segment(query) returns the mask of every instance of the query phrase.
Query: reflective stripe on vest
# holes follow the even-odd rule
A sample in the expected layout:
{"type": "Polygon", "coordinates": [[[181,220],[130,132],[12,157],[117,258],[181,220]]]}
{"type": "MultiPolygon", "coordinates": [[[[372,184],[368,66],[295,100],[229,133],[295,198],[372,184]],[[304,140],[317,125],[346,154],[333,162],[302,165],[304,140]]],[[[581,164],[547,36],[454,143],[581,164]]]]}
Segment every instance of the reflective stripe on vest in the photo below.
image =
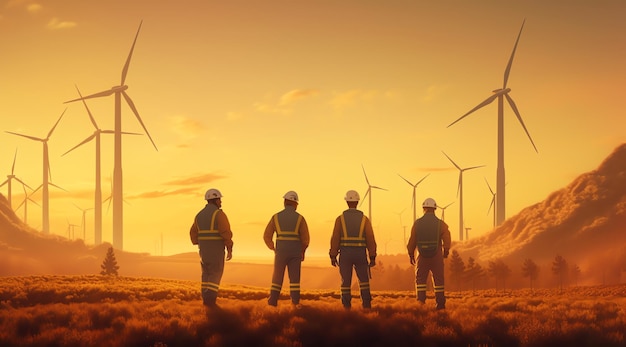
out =
{"type": "Polygon", "coordinates": [[[364,234],[365,222],[366,220],[364,214],[362,217],[359,229],[359,233],[357,237],[352,237],[348,236],[346,224],[344,214],[340,215],[343,232],[340,239],[340,246],[353,247],[366,247],[366,240],[364,234]]]}
{"type": "Polygon", "coordinates": [[[211,221],[210,225],[211,229],[205,230],[199,230],[198,233],[198,240],[223,240],[222,236],[219,234],[219,230],[217,228],[215,221],[217,214],[217,213],[221,210],[217,209],[213,212],[211,219],[211,221]]]}
{"type": "Polygon", "coordinates": [[[281,229],[278,219],[278,214],[275,214],[273,217],[277,235],[276,240],[293,241],[300,241],[299,228],[302,219],[302,215],[299,215],[296,223],[295,230],[291,231],[286,231],[281,229]]]}

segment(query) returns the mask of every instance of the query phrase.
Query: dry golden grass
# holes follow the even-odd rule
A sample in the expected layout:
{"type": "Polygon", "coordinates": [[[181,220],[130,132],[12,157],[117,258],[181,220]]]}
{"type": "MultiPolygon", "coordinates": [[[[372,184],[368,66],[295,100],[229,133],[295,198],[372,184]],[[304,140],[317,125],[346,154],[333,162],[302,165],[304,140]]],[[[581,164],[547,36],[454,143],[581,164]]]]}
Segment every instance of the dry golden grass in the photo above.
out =
{"type": "Polygon", "coordinates": [[[419,305],[410,291],[388,291],[374,292],[373,310],[365,311],[358,307],[358,295],[354,299],[352,311],[346,311],[340,305],[338,291],[302,291],[302,308],[296,309],[289,304],[288,293],[283,293],[278,309],[266,306],[267,289],[234,285],[223,285],[218,301],[222,309],[206,313],[202,306],[198,282],[149,278],[109,278],[101,276],[30,276],[0,278],[0,346],[418,346],[622,346],[626,344],[626,286],[572,288],[559,295],[557,290],[526,290],[503,292],[486,291],[450,293],[446,311],[435,311],[432,296],[426,305],[419,305]]]}

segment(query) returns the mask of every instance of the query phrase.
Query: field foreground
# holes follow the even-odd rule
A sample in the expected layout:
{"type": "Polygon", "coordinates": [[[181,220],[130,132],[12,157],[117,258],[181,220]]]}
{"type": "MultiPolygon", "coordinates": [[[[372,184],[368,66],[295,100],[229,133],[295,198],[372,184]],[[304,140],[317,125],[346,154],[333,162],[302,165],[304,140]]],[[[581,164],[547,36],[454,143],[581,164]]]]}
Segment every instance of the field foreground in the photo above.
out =
{"type": "Polygon", "coordinates": [[[347,311],[340,306],[338,291],[302,291],[302,308],[295,308],[290,305],[287,291],[283,293],[278,309],[266,306],[267,289],[224,284],[218,301],[222,309],[206,312],[202,306],[198,282],[149,278],[111,277],[95,276],[37,276],[0,278],[0,346],[309,346],[586,346],[624,346],[626,342],[626,286],[588,287],[570,288],[561,293],[557,290],[523,290],[505,292],[486,291],[448,293],[447,310],[435,311],[431,291],[426,305],[420,305],[415,301],[413,292],[374,292],[373,309],[365,311],[360,308],[358,295],[353,300],[353,310],[347,311]]]}

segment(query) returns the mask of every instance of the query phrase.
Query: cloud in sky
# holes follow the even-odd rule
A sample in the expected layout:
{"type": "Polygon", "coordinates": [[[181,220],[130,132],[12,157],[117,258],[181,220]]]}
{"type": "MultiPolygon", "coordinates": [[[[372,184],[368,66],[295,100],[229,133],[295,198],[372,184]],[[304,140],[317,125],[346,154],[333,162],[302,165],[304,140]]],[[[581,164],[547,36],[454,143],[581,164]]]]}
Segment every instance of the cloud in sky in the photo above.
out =
{"type": "Polygon", "coordinates": [[[132,195],[127,197],[129,199],[148,199],[159,198],[167,196],[180,195],[196,195],[199,193],[197,188],[193,187],[187,187],[169,191],[153,191],[141,193],[136,195],[132,195]]]}
{"type": "Polygon", "coordinates": [[[34,3],[32,4],[28,4],[26,8],[29,13],[35,13],[40,12],[43,8],[40,4],[34,3]]]}
{"type": "Polygon", "coordinates": [[[285,106],[291,104],[296,101],[302,99],[316,96],[320,91],[313,89],[294,89],[282,95],[280,99],[279,106],[285,106]]]}
{"type": "Polygon", "coordinates": [[[62,21],[55,17],[48,22],[47,27],[52,30],[66,29],[75,27],[77,24],[76,22],[66,21],[62,21]]]}
{"type": "Polygon", "coordinates": [[[354,107],[362,103],[371,102],[377,100],[385,100],[396,99],[399,97],[398,93],[391,90],[384,91],[378,90],[371,90],[354,89],[345,91],[335,92],[329,104],[337,111],[340,111],[344,109],[354,107]]]}
{"type": "Polygon", "coordinates": [[[174,116],[170,118],[171,125],[171,129],[181,138],[185,140],[191,140],[199,136],[206,128],[202,122],[198,120],[189,117],[183,116],[174,116]]]}
{"type": "Polygon", "coordinates": [[[210,183],[220,179],[227,178],[227,176],[221,174],[215,173],[208,173],[184,178],[183,178],[163,183],[165,185],[189,186],[193,185],[194,186],[202,184],[210,183]]]}

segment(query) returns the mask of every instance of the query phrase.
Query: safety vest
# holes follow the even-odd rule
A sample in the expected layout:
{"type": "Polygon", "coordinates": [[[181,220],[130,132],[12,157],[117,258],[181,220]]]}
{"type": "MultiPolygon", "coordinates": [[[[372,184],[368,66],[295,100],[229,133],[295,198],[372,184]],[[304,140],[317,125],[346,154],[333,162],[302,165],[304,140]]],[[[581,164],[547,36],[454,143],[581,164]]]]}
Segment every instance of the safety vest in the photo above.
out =
{"type": "Polygon", "coordinates": [[[340,216],[342,227],[342,233],[340,239],[340,246],[347,247],[367,247],[365,234],[364,234],[366,218],[361,211],[354,210],[354,212],[347,210],[340,216]]]}
{"type": "Polygon", "coordinates": [[[296,212],[291,210],[286,209],[276,214],[273,217],[273,218],[277,236],[276,237],[276,241],[300,241],[299,228],[301,222],[303,218],[301,215],[296,212]],[[279,221],[279,213],[283,224],[284,227],[281,227],[281,223],[279,221]]]}
{"type": "Polygon", "coordinates": [[[198,240],[216,240],[223,241],[222,237],[219,233],[216,217],[220,209],[215,205],[211,204],[207,204],[205,208],[199,212],[196,218],[196,223],[198,227],[198,240]]]}
{"type": "Polygon", "coordinates": [[[417,247],[420,255],[426,257],[431,257],[435,256],[440,246],[440,225],[441,221],[432,213],[426,213],[416,221],[415,230],[416,235],[417,247]]]}

